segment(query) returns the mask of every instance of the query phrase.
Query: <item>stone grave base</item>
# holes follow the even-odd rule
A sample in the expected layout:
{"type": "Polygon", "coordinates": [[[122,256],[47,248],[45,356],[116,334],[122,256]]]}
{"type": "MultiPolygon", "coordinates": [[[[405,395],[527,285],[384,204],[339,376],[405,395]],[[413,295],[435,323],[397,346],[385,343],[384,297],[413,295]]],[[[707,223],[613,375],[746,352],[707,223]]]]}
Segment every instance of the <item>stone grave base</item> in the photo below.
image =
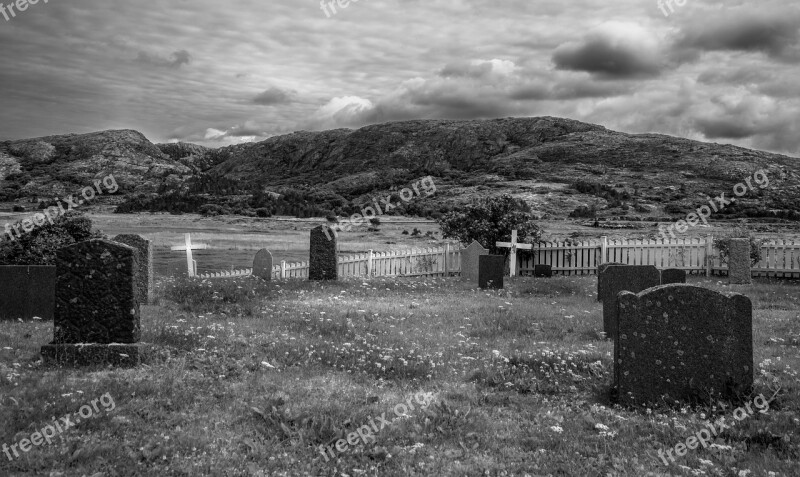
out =
{"type": "Polygon", "coordinates": [[[141,357],[149,346],[143,343],[121,344],[52,344],[42,345],[41,354],[45,363],[50,364],[73,366],[111,365],[121,367],[134,367],[140,365],[141,357]]]}

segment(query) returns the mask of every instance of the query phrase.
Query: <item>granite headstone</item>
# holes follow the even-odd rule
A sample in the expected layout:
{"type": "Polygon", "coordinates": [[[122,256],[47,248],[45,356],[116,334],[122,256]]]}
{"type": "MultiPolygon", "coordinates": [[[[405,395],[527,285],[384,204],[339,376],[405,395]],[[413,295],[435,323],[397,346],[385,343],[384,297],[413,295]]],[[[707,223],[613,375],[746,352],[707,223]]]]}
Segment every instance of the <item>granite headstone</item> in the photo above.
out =
{"type": "Polygon", "coordinates": [[[692,285],[675,284],[656,287],[637,294],[626,292],[620,294],[618,300],[619,312],[614,344],[614,391],[619,402],[628,405],[647,405],[652,403],[699,402],[713,402],[718,398],[732,399],[747,395],[753,386],[753,357],[752,304],[749,298],[740,294],[725,294],[692,285]]]}
{"type": "Polygon", "coordinates": [[[609,338],[613,337],[616,327],[615,323],[617,310],[616,298],[619,293],[625,291],[636,293],[661,284],[661,273],[655,266],[650,265],[642,266],[614,265],[606,268],[601,274],[599,278],[604,284],[602,288],[603,315],[604,331],[609,338]]]}
{"type": "Polygon", "coordinates": [[[602,297],[604,294],[603,286],[604,284],[600,278],[602,274],[608,267],[613,266],[621,266],[626,264],[615,262],[610,262],[602,264],[597,267],[597,301],[602,301],[602,297]]]}
{"type": "Polygon", "coordinates": [[[479,256],[488,255],[489,250],[485,248],[476,241],[473,241],[470,245],[461,251],[461,275],[462,279],[472,284],[477,284],[479,277],[479,256]]]}
{"type": "Polygon", "coordinates": [[[271,281],[272,277],[273,263],[272,253],[265,249],[261,249],[256,254],[254,258],[252,275],[263,279],[266,281],[271,281]]]}
{"type": "Polygon", "coordinates": [[[751,259],[750,240],[746,238],[734,238],[730,239],[729,248],[728,266],[729,270],[729,284],[752,284],[751,263],[751,259]]]}
{"type": "Polygon", "coordinates": [[[479,273],[478,284],[481,289],[493,288],[498,289],[502,289],[504,285],[503,281],[505,265],[505,256],[499,255],[483,255],[479,257],[479,273]]]}
{"type": "Polygon", "coordinates": [[[315,281],[330,280],[337,280],[338,274],[337,239],[336,232],[329,227],[323,225],[312,229],[310,235],[309,280],[315,281]]]}
{"type": "Polygon", "coordinates": [[[151,241],[145,239],[138,235],[132,235],[124,234],[113,237],[113,241],[133,247],[137,252],[138,272],[135,279],[137,287],[137,298],[140,304],[149,304],[153,303],[154,278],[153,275],[153,249],[151,241]]]}
{"type": "Polygon", "coordinates": [[[110,364],[122,366],[133,366],[139,363],[142,346],[139,342],[140,336],[140,312],[135,279],[138,272],[137,253],[133,247],[105,240],[92,240],[71,245],[57,251],[56,264],[57,275],[55,292],[56,304],[54,322],[54,341],[42,347],[42,355],[46,362],[75,365],[110,364]]]}
{"type": "Polygon", "coordinates": [[[661,271],[661,285],[674,284],[685,284],[687,277],[686,271],[681,269],[666,269],[661,271]]]}

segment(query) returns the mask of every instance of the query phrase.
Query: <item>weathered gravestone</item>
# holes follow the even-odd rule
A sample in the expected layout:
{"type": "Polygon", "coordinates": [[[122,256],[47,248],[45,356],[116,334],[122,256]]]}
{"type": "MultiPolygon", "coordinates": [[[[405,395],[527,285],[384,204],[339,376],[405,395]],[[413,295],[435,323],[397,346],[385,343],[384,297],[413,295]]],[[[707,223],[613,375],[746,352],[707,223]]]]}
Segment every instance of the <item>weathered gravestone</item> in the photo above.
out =
{"type": "Polygon", "coordinates": [[[599,277],[603,284],[600,288],[604,294],[600,297],[603,303],[603,315],[604,331],[609,338],[613,337],[616,328],[617,296],[621,291],[628,291],[636,293],[661,284],[661,272],[653,265],[641,266],[614,265],[606,268],[599,277]]]}
{"type": "Polygon", "coordinates": [[[263,279],[266,281],[271,281],[272,277],[273,263],[272,253],[265,249],[259,250],[255,256],[253,264],[253,270],[252,275],[263,279]]]}
{"type": "Polygon", "coordinates": [[[142,346],[139,342],[140,336],[140,313],[135,281],[138,267],[136,250],[129,246],[105,240],[91,240],[62,248],[57,252],[56,263],[57,274],[55,291],[56,301],[53,342],[42,347],[42,355],[46,362],[73,365],[112,364],[122,366],[133,366],[139,363],[142,346]]]}
{"type": "Polygon", "coordinates": [[[130,235],[124,234],[113,237],[113,241],[133,247],[137,251],[138,272],[135,279],[137,290],[137,298],[140,304],[149,304],[153,303],[154,278],[153,275],[153,249],[151,241],[145,239],[138,235],[130,235]]]}
{"type": "Polygon", "coordinates": [[[338,276],[337,239],[335,233],[330,227],[324,226],[319,226],[311,230],[310,239],[309,280],[315,281],[328,280],[337,280],[338,276]]]}
{"type": "Polygon", "coordinates": [[[503,279],[505,264],[505,257],[496,255],[483,255],[479,257],[479,273],[478,282],[481,289],[493,288],[500,289],[504,287],[503,279]]]}
{"type": "Polygon", "coordinates": [[[708,402],[720,398],[732,399],[749,394],[753,384],[752,305],[749,298],[740,294],[725,294],[692,285],[674,284],[656,287],[637,294],[627,292],[620,294],[618,301],[619,312],[614,347],[614,389],[618,402],[629,405],[646,405],[651,403],[708,402]]]}
{"type": "Polygon", "coordinates": [[[462,279],[472,284],[478,283],[479,275],[479,257],[481,256],[488,255],[489,251],[481,245],[477,241],[473,241],[470,245],[461,251],[461,275],[462,279]]]}
{"type": "Polygon", "coordinates": [[[676,284],[685,284],[687,275],[685,270],[677,269],[666,269],[661,271],[661,285],[676,284]]]}
{"type": "Polygon", "coordinates": [[[729,284],[752,284],[752,279],[751,270],[750,243],[749,239],[734,238],[730,239],[729,248],[728,264],[729,272],[729,284]]]}
{"type": "Polygon", "coordinates": [[[541,277],[552,278],[553,274],[552,265],[534,265],[534,277],[541,277]]]}
{"type": "Polygon", "coordinates": [[[603,283],[600,279],[601,274],[610,266],[621,266],[626,264],[615,262],[608,262],[610,263],[605,263],[598,266],[597,271],[598,282],[597,283],[597,300],[602,302],[602,296],[605,294],[603,288],[602,290],[603,283]]]}
{"type": "Polygon", "coordinates": [[[0,266],[0,320],[30,320],[37,318],[48,321],[53,320],[55,305],[56,266],[31,266],[25,265],[13,266],[0,266]]]}

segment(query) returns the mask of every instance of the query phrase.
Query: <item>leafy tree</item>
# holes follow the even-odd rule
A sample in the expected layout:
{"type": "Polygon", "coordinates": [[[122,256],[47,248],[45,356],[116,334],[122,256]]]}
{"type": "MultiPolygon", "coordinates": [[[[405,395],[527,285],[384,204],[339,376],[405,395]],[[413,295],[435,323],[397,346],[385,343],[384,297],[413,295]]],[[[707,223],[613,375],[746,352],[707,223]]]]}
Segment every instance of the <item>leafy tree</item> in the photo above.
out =
{"type": "Polygon", "coordinates": [[[751,267],[763,259],[762,247],[767,240],[755,238],[746,227],[740,227],[725,235],[719,237],[715,237],[713,245],[718,250],[721,261],[727,265],[730,249],[730,240],[734,238],[745,238],[750,240],[750,247],[751,267]]]}
{"type": "Polygon", "coordinates": [[[55,219],[52,224],[46,223],[42,226],[35,227],[31,232],[24,232],[13,240],[3,231],[3,241],[0,241],[0,265],[54,265],[57,250],[66,246],[91,239],[104,238],[102,234],[96,231],[92,231],[92,221],[79,212],[70,212],[55,219]]]}
{"type": "Polygon", "coordinates": [[[501,195],[477,200],[460,211],[451,212],[443,216],[438,222],[442,229],[444,238],[454,238],[466,245],[475,240],[494,254],[507,254],[509,249],[499,249],[494,245],[499,241],[509,241],[513,230],[518,230],[518,241],[525,243],[536,243],[541,237],[542,231],[538,225],[531,219],[529,207],[524,202],[514,199],[509,195],[501,195]]]}

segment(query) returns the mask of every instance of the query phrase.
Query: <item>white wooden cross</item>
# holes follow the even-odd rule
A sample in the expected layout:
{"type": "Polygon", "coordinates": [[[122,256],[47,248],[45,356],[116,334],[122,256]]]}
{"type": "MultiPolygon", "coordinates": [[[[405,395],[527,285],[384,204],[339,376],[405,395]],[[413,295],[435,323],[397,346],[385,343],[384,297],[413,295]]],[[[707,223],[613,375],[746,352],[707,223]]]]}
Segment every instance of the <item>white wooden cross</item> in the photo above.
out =
{"type": "Polygon", "coordinates": [[[517,249],[530,250],[534,247],[531,244],[517,243],[517,238],[518,234],[517,230],[513,230],[512,235],[511,242],[497,242],[495,246],[502,248],[510,248],[510,276],[515,278],[516,274],[517,259],[516,255],[517,249]]]}
{"type": "Polygon", "coordinates": [[[209,248],[207,244],[192,244],[190,234],[186,232],[185,237],[185,245],[174,246],[170,248],[173,251],[186,251],[187,265],[188,276],[192,277],[196,276],[196,271],[197,267],[192,255],[192,250],[208,249],[209,248]]]}

